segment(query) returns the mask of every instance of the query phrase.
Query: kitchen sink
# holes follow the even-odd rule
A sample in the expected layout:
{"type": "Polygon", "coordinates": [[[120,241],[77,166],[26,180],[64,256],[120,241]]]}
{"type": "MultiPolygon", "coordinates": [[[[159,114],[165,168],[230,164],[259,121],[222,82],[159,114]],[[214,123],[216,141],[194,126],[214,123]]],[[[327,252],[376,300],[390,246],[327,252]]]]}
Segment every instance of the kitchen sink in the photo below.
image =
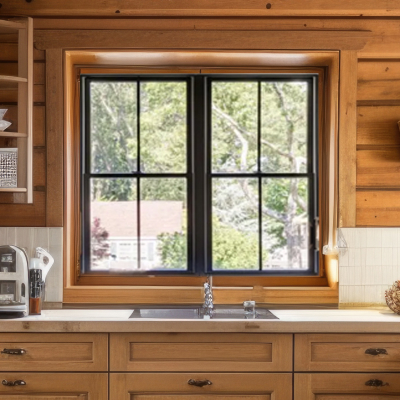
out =
{"type": "Polygon", "coordinates": [[[202,307],[183,307],[163,308],[159,307],[155,308],[150,307],[140,308],[135,308],[129,318],[132,319],[187,319],[194,320],[211,319],[215,320],[224,319],[237,319],[241,320],[248,319],[254,319],[271,320],[278,319],[271,311],[261,308],[256,308],[256,312],[255,315],[245,315],[243,307],[231,306],[216,306],[211,315],[205,313],[202,307]]]}

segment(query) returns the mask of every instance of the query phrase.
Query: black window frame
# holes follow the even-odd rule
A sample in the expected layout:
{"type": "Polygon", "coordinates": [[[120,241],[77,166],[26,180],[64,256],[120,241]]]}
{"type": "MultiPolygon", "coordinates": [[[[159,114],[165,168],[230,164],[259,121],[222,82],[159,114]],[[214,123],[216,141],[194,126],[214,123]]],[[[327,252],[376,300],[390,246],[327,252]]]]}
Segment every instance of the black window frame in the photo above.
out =
{"type": "MultiPolygon", "coordinates": [[[[318,75],[311,73],[293,73],[283,74],[263,73],[207,74],[139,74],[81,74],[80,109],[81,147],[80,162],[81,192],[80,201],[81,223],[81,273],[87,275],[96,275],[96,271],[90,271],[90,178],[126,178],[137,179],[137,200],[140,200],[140,178],[187,178],[187,223],[188,253],[186,270],[157,270],[113,273],[113,275],[144,276],[154,275],[165,276],[179,275],[184,276],[218,275],[231,276],[317,276],[319,272],[319,246],[316,235],[319,227],[318,195],[319,191],[318,176],[318,75]],[[259,270],[212,270],[212,177],[230,178],[241,177],[257,178],[259,194],[261,190],[261,182],[263,178],[288,178],[293,177],[308,178],[309,238],[309,268],[288,270],[262,270],[261,245],[259,245],[259,270]],[[187,81],[187,171],[183,173],[140,173],[140,84],[137,84],[137,108],[138,170],[131,173],[90,173],[90,83],[96,81],[131,82],[156,81],[187,81]],[[260,158],[261,112],[260,92],[261,82],[267,81],[308,81],[308,92],[307,173],[267,173],[261,172],[260,158]],[[212,150],[211,86],[213,81],[258,81],[257,141],[258,155],[258,170],[254,173],[212,173],[212,150]]],[[[137,201],[138,241],[140,238],[140,201],[137,201]]],[[[262,214],[259,209],[259,227],[261,227],[262,214]]],[[[259,229],[259,243],[261,243],[262,229],[259,229]]],[[[138,244],[138,260],[140,260],[140,244],[138,244]]],[[[259,198],[259,208],[261,208],[261,198],[259,198]]]]}

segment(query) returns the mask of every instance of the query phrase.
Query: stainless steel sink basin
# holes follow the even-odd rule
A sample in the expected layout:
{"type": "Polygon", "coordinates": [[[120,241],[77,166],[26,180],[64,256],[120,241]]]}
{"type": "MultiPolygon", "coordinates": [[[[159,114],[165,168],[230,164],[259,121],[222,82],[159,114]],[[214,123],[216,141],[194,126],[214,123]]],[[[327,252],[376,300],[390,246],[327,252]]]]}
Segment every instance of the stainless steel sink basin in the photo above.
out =
{"type": "Polygon", "coordinates": [[[231,306],[216,306],[212,314],[213,315],[206,315],[201,307],[195,307],[157,308],[146,307],[144,308],[135,308],[129,318],[132,319],[187,319],[192,320],[211,319],[215,320],[226,319],[252,319],[273,320],[278,318],[268,310],[260,308],[256,308],[256,312],[254,316],[252,315],[249,316],[244,313],[243,307],[231,306]]]}

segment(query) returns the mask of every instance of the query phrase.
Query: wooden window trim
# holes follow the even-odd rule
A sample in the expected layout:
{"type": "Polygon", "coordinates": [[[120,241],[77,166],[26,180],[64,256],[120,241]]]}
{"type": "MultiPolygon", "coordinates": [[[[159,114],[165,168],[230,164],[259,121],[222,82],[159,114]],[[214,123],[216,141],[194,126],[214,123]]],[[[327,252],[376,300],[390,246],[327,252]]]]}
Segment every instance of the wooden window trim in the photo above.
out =
{"type": "Polygon", "coordinates": [[[336,304],[338,299],[337,286],[337,257],[333,255],[322,256],[322,246],[336,244],[336,217],[337,195],[336,180],[332,183],[332,177],[337,177],[337,166],[339,51],[273,52],[153,51],[64,51],[64,100],[65,104],[64,169],[65,173],[64,186],[65,199],[64,214],[65,221],[64,230],[64,303],[201,303],[204,277],[141,277],[111,276],[98,274],[81,276],[79,262],[80,219],[79,212],[79,181],[80,177],[79,160],[80,149],[79,102],[79,73],[132,73],[149,72],[188,73],[205,72],[209,73],[268,72],[309,72],[318,73],[320,90],[323,94],[319,99],[319,116],[320,132],[319,155],[329,154],[329,145],[335,144],[330,157],[320,156],[319,192],[320,210],[320,219],[329,223],[320,224],[320,275],[315,277],[270,277],[266,276],[248,277],[244,276],[214,277],[215,303],[235,303],[251,298],[263,303],[316,304],[336,304]]]}

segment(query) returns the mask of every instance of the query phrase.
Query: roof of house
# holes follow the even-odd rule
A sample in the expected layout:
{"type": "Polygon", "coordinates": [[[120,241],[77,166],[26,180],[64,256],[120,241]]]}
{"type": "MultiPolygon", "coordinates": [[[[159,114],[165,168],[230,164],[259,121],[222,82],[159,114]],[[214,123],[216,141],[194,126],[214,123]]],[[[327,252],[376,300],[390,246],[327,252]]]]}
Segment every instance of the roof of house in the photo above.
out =
{"type": "MultiPolygon", "coordinates": [[[[168,233],[181,232],[183,219],[183,202],[179,201],[140,201],[141,225],[141,237],[155,237],[162,233],[168,233]]],[[[114,202],[91,202],[91,216],[93,220],[96,217],[100,218],[100,225],[109,233],[109,237],[137,237],[137,201],[116,201],[114,202]]]]}

